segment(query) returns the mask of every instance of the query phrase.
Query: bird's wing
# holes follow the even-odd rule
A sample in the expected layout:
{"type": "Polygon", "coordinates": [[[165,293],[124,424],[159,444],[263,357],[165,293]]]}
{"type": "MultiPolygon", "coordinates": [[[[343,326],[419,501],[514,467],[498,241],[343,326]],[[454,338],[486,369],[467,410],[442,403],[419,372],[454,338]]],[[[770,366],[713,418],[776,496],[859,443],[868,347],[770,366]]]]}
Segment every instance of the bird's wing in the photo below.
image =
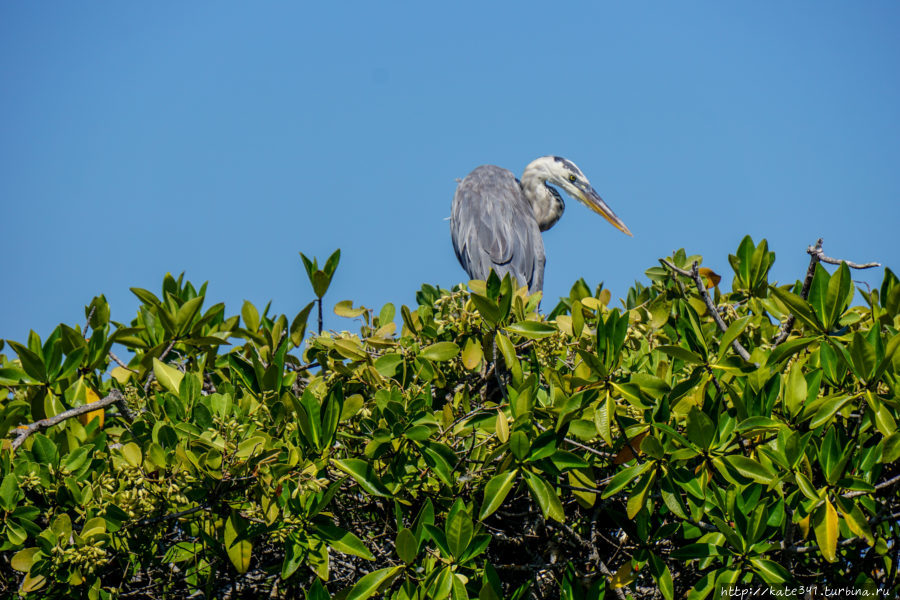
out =
{"type": "Polygon", "coordinates": [[[544,259],[543,242],[530,205],[522,194],[520,186],[511,172],[498,167],[483,166],[476,169],[460,183],[455,194],[451,219],[451,234],[455,252],[462,266],[473,279],[486,279],[492,267],[500,276],[508,272],[535,292],[542,284],[544,259]]]}

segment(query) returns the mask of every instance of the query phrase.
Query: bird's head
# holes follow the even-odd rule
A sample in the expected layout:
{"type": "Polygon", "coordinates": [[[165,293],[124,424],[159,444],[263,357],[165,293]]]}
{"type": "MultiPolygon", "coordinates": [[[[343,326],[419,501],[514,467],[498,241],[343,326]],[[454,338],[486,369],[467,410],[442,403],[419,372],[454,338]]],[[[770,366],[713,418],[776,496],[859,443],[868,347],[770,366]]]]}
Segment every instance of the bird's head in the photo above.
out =
{"type": "Polygon", "coordinates": [[[534,177],[538,178],[549,184],[557,186],[595,212],[601,215],[615,227],[627,235],[633,235],[624,223],[603,200],[594,189],[588,179],[574,163],[564,158],[556,156],[545,156],[535,160],[526,167],[523,179],[534,177]]]}

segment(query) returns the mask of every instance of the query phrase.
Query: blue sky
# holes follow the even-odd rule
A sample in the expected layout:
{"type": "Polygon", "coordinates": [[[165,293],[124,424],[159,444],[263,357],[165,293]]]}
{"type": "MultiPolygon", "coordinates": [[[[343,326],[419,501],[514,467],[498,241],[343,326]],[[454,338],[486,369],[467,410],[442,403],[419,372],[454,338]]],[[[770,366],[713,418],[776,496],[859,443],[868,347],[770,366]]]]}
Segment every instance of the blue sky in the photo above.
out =
{"type": "MultiPolygon", "coordinates": [[[[579,277],[607,284],[616,299],[659,258],[682,246],[731,280],[727,258],[745,234],[767,238],[777,257],[773,277],[786,282],[802,277],[808,260],[803,249],[821,235],[829,255],[900,267],[896,238],[900,214],[900,3],[874,2],[639,3],[457,2],[449,3],[7,2],[0,5],[0,217],[3,274],[0,298],[0,338],[24,340],[30,328],[45,336],[60,322],[83,323],[83,307],[96,293],[108,296],[114,320],[128,322],[138,306],[131,285],[158,291],[166,271],[209,283],[209,302],[225,301],[233,315],[245,298],[291,316],[312,297],[297,251],[323,258],[340,246],[344,257],[326,301],[351,299],[377,309],[386,302],[410,304],[423,281],[447,287],[467,279],[452,252],[446,220],[456,182],[478,164],[498,164],[519,173],[532,158],[554,153],[573,159],[635,235],[629,239],[572,200],[558,226],[544,234],[548,257],[545,291],[549,307],[579,277]]],[[[877,286],[883,270],[856,275],[877,286]]],[[[332,314],[328,328],[354,327],[332,314]]]]}

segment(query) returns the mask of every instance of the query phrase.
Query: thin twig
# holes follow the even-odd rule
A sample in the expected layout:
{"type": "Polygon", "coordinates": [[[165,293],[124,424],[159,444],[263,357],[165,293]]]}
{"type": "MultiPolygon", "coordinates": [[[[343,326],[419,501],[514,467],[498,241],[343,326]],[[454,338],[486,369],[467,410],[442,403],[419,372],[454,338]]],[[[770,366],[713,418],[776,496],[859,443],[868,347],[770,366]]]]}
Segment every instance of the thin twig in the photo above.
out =
{"type": "Polygon", "coordinates": [[[881,266],[880,262],[858,263],[841,259],[836,259],[825,255],[821,246],[822,239],[819,239],[817,245],[808,249],[807,252],[811,254],[815,254],[820,262],[823,262],[828,264],[837,265],[844,263],[850,268],[857,269],[867,269],[881,266]]]}
{"type": "Polygon", "coordinates": [[[90,325],[90,321],[96,309],[96,306],[92,306],[87,316],[85,326],[83,332],[83,339],[87,340],[87,332],[90,325]]]}
{"type": "MultiPolygon", "coordinates": [[[[692,278],[701,298],[705,303],[714,320],[722,332],[726,332],[728,328],[720,316],[716,307],[709,296],[699,274],[698,262],[694,261],[691,270],[687,271],[679,268],[665,259],[660,259],[661,263],[671,270],[681,275],[692,278]]],[[[740,343],[736,338],[730,343],[735,350],[746,362],[751,363],[750,354],[740,343]]]]}
{"type": "Polygon", "coordinates": [[[317,300],[318,324],[318,334],[321,335],[323,331],[323,316],[322,299],[320,296],[317,300]]]}
{"type": "Polygon", "coordinates": [[[11,447],[14,450],[21,446],[28,437],[37,432],[48,429],[70,418],[94,411],[104,407],[124,400],[124,398],[118,390],[112,389],[109,394],[101,400],[73,408],[46,419],[43,419],[27,425],[18,427],[15,431],[16,436],[12,443],[11,447]]]}
{"type": "Polygon", "coordinates": [[[118,357],[111,350],[109,353],[110,358],[115,362],[121,367],[133,373],[139,372],[129,367],[118,357]]]}
{"type": "MultiPolygon", "coordinates": [[[[807,252],[810,256],[810,261],[801,291],[800,297],[806,300],[809,294],[811,285],[815,272],[817,263],[822,262],[834,265],[838,265],[845,263],[849,268],[860,269],[866,269],[881,266],[881,263],[875,262],[863,263],[861,264],[841,259],[836,259],[825,255],[822,248],[823,244],[823,238],[819,238],[814,245],[808,247],[807,252]]],[[[785,341],[789,335],[795,322],[795,315],[791,313],[781,326],[777,335],[773,340],[773,345],[777,346],[785,341]]]]}
{"type": "MultiPolygon", "coordinates": [[[[882,482],[874,486],[876,491],[881,490],[896,484],[900,483],[900,474],[888,480],[882,482]]],[[[852,498],[869,494],[872,492],[864,491],[854,491],[842,495],[842,497],[847,498],[852,498]]]]}
{"type": "MultiPolygon", "coordinates": [[[[823,238],[819,238],[814,246],[809,246],[807,252],[810,256],[810,261],[801,291],[800,297],[807,300],[810,289],[811,283],[815,273],[816,265],[819,262],[822,249],[823,238]]],[[[773,345],[777,346],[785,341],[789,335],[793,327],[795,320],[795,316],[792,312],[781,326],[779,332],[773,341],[773,345]]]]}
{"type": "MultiPolygon", "coordinates": [[[[605,459],[609,459],[613,457],[612,453],[603,452],[578,442],[569,438],[564,438],[563,441],[570,445],[605,459]]],[[[535,422],[535,426],[542,432],[548,431],[548,429],[535,422]]]]}
{"type": "Polygon", "coordinates": [[[137,526],[145,526],[179,518],[204,510],[208,510],[210,507],[206,505],[199,505],[188,509],[174,513],[167,514],[156,517],[143,519],[137,522],[137,526]]]}

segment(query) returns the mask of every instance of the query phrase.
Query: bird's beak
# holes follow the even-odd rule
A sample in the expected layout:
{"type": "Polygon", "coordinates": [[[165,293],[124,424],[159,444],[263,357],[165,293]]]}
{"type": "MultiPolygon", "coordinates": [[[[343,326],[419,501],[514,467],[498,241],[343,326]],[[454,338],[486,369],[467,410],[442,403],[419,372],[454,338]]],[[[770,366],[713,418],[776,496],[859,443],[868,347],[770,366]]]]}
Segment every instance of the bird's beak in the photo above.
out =
{"type": "Polygon", "coordinates": [[[610,208],[593,188],[588,186],[586,189],[580,189],[577,198],[589,208],[602,216],[611,224],[623,233],[633,237],[633,235],[624,223],[610,208]]]}

